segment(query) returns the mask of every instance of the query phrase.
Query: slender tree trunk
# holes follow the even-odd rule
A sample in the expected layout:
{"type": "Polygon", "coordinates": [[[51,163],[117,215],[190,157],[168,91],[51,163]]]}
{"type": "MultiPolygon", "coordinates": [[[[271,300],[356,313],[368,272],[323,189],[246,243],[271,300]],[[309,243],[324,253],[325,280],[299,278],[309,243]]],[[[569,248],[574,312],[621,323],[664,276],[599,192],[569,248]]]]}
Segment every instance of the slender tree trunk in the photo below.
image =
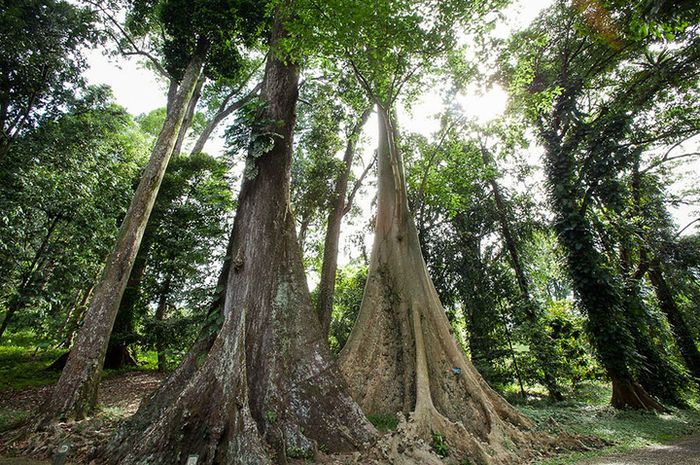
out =
{"type": "Polygon", "coordinates": [[[320,320],[323,334],[327,337],[329,333],[332,314],[337,266],[338,251],[342,220],[348,210],[347,195],[348,183],[355,155],[357,142],[373,108],[369,108],[364,111],[352,130],[347,142],[343,161],[344,169],[337,180],[334,195],[334,203],[327,222],[327,229],[324,244],[324,250],[316,311],[320,320]]]}
{"type": "Polygon", "coordinates": [[[673,293],[666,280],[660,264],[657,260],[651,266],[648,272],[649,277],[654,289],[659,302],[659,306],[666,316],[671,326],[671,330],[684,361],[689,371],[696,379],[700,379],[700,352],[691,330],[684,318],[674,299],[673,293]]]}
{"type": "Polygon", "coordinates": [[[518,382],[521,397],[524,399],[527,397],[519,366],[514,348],[512,341],[512,337],[511,332],[506,319],[501,311],[501,317],[505,332],[513,364],[514,370],[515,375],[518,382]]]}
{"type": "MultiPolygon", "coordinates": [[[[224,310],[225,322],[205,360],[171,405],[154,411],[145,431],[127,425],[103,455],[104,462],[124,464],[142,463],[146,456],[151,465],[172,463],[174,458],[197,454],[199,464],[270,464],[264,442],[276,450],[277,462],[282,464],[287,456],[309,457],[320,444],[332,451],[356,450],[373,438],[375,432],[345,390],[313,313],[289,201],[292,140],[297,94],[298,68],[291,60],[284,61],[272,53],[266,67],[263,97],[267,104],[259,116],[265,127],[254,134],[234,225],[231,261],[224,310]],[[269,130],[280,135],[271,140],[272,146],[261,153],[260,146],[268,147],[269,130]]],[[[275,48],[285,33],[279,14],[273,27],[271,47],[275,48]]],[[[131,425],[145,422],[142,417],[131,425]]]]}
{"type": "MultiPolygon", "coordinates": [[[[170,293],[171,280],[169,276],[163,284],[160,292],[158,304],[155,315],[155,319],[158,323],[162,324],[165,320],[167,309],[169,293],[170,293]]],[[[158,363],[158,372],[166,372],[165,340],[161,334],[157,334],[156,341],[156,347],[158,363]]]]}
{"type": "Polygon", "coordinates": [[[419,437],[430,443],[433,431],[442,433],[450,445],[450,452],[456,459],[485,464],[504,464],[513,462],[518,451],[526,455],[533,437],[519,428],[532,424],[490,388],[467,359],[450,332],[449,324],[422,257],[417,231],[408,208],[403,162],[397,148],[395,131],[389,111],[378,104],[379,123],[378,174],[379,188],[375,238],[366,286],[358,319],[338,360],[355,398],[367,414],[403,412],[411,414],[412,421],[407,427],[405,435],[419,437]],[[514,451],[508,444],[517,444],[514,451]]]}
{"type": "Polygon", "coordinates": [[[44,260],[44,256],[50,240],[56,229],[61,219],[61,215],[55,215],[50,221],[46,233],[43,238],[33,257],[29,267],[24,274],[16,291],[10,301],[4,318],[0,328],[0,340],[1,340],[11,321],[15,314],[26,306],[29,292],[38,267],[40,268],[40,262],[44,260]]]}
{"type": "Polygon", "coordinates": [[[169,103],[169,111],[148,165],[142,177],[119,233],[116,244],[107,262],[73,349],[60,379],[51,397],[42,410],[43,414],[42,423],[58,418],[83,418],[94,409],[97,398],[97,389],[109,339],[122,297],[165,171],[183,121],[192,94],[202,71],[203,61],[202,56],[195,56],[188,65],[173,101],[169,103]]]}
{"type": "Polygon", "coordinates": [[[205,76],[200,76],[188,105],[183,122],[180,128],[176,142],[173,151],[173,155],[176,157],[180,155],[188,130],[191,127],[199,100],[201,96],[202,88],[206,80],[205,76]]]}
{"type": "MultiPolygon", "coordinates": [[[[511,229],[507,214],[507,205],[497,181],[494,176],[490,181],[496,206],[496,212],[503,239],[510,258],[511,265],[515,273],[525,311],[525,315],[530,325],[529,338],[533,351],[543,375],[542,381],[553,400],[560,401],[564,399],[558,382],[554,366],[557,362],[556,356],[553,352],[554,342],[551,336],[544,328],[541,319],[541,310],[530,294],[528,279],[525,274],[515,237],[511,229]]],[[[482,147],[482,157],[485,165],[495,167],[495,163],[490,153],[482,147]]]]}
{"type": "Polygon", "coordinates": [[[252,100],[256,96],[262,86],[259,83],[253,90],[239,100],[229,105],[225,103],[206,125],[203,131],[198,138],[192,150],[191,154],[201,153],[204,149],[206,143],[209,139],[214,131],[223,120],[252,100]]]}

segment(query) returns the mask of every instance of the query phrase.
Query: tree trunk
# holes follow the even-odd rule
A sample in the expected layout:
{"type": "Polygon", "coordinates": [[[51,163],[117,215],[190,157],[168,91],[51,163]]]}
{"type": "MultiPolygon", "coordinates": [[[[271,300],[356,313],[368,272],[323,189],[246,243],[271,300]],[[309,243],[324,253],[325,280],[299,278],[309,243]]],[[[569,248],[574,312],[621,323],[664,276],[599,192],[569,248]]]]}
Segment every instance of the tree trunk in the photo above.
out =
{"type": "Polygon", "coordinates": [[[342,220],[349,208],[346,202],[348,185],[356,150],[357,141],[373,109],[369,108],[364,111],[354,127],[348,139],[344,156],[344,169],[336,183],[333,207],[328,217],[326,234],[324,244],[324,250],[316,311],[321,323],[322,333],[328,337],[332,315],[339,243],[342,220]]]}
{"type": "Polygon", "coordinates": [[[114,438],[112,447],[128,440],[129,435],[134,432],[145,431],[153,419],[162,417],[167,409],[175,402],[204,361],[211,350],[221,329],[223,318],[228,276],[231,267],[233,244],[233,234],[230,233],[227,248],[227,252],[218,278],[214,296],[206,319],[196,341],[187,353],[178,367],[161,385],[158,389],[142,400],[137,413],[131,417],[126,425],[118,431],[114,438]]]}
{"type": "Polygon", "coordinates": [[[11,321],[15,314],[26,306],[31,286],[38,268],[42,268],[40,264],[45,259],[45,253],[51,238],[55,231],[62,217],[59,215],[54,215],[50,222],[40,245],[36,251],[29,267],[24,274],[16,291],[10,301],[4,318],[0,328],[0,340],[1,340],[11,321]]]}
{"type": "MultiPolygon", "coordinates": [[[[170,292],[171,279],[168,277],[162,286],[156,311],[155,318],[158,323],[162,324],[165,320],[167,309],[169,292],[170,292]]],[[[166,371],[165,341],[162,334],[162,330],[158,332],[160,333],[156,335],[156,346],[158,365],[158,371],[162,373],[166,371]]]]}
{"type": "Polygon", "coordinates": [[[449,324],[422,257],[417,231],[409,212],[402,161],[395,140],[395,132],[388,110],[378,105],[379,120],[378,177],[379,188],[375,238],[366,286],[359,316],[339,360],[354,397],[368,414],[411,413],[410,431],[429,442],[434,431],[444,435],[456,457],[481,464],[504,464],[513,462],[517,452],[507,446],[514,443],[519,452],[526,453],[532,436],[519,429],[532,424],[489,387],[467,359],[450,332],[449,324]]]}
{"type": "Polygon", "coordinates": [[[144,231],[191,97],[203,68],[203,58],[197,55],[189,63],[174,99],[169,105],[169,111],[151,156],[120,230],[116,244],[107,262],[73,349],[60,379],[51,397],[42,410],[44,414],[40,422],[46,422],[56,418],[83,418],[94,409],[97,398],[97,389],[109,339],[123,293],[127,283],[144,231]]]}
{"type": "MultiPolygon", "coordinates": [[[[103,455],[104,462],[124,464],[142,463],[146,457],[150,465],[182,463],[189,454],[198,454],[198,464],[270,464],[264,443],[276,450],[278,463],[283,463],[286,457],[310,457],[319,444],[333,451],[357,450],[373,438],[375,432],[349,395],[335,367],[312,308],[289,201],[290,174],[298,76],[297,66],[289,60],[283,61],[273,53],[266,67],[263,96],[267,104],[259,116],[264,127],[253,135],[245,177],[241,189],[233,233],[232,255],[224,310],[225,322],[203,364],[171,404],[160,410],[152,410],[146,431],[126,425],[103,455]],[[280,136],[267,140],[272,131],[280,136]]],[[[273,28],[271,47],[286,35],[278,15],[273,28]]],[[[145,418],[135,420],[144,425],[145,418]]]]}
{"type": "Polygon", "coordinates": [[[188,105],[175,145],[173,149],[173,155],[176,157],[180,155],[188,129],[191,127],[194,117],[197,105],[201,96],[202,88],[206,80],[205,76],[200,76],[188,105]]]}
{"type": "MultiPolygon", "coordinates": [[[[93,294],[94,286],[92,286],[86,290],[85,290],[80,302],[72,312],[74,316],[72,323],[70,322],[63,341],[60,346],[63,348],[70,348],[72,345],[74,336],[77,331],[85,313],[88,304],[93,294]]],[[[65,362],[61,367],[61,370],[65,366],[65,362]]]]}
{"type": "Polygon", "coordinates": [[[260,89],[262,85],[258,84],[253,90],[239,100],[229,105],[227,101],[219,110],[206,125],[202,132],[195,143],[191,153],[194,154],[201,153],[204,149],[206,143],[214,131],[223,120],[252,100],[260,89]]]}
{"type": "MultiPolygon", "coordinates": [[[[525,311],[525,315],[530,326],[529,339],[536,359],[543,374],[542,380],[552,399],[561,402],[564,398],[559,385],[554,367],[557,362],[556,356],[553,352],[554,342],[551,336],[544,328],[541,319],[541,310],[530,294],[528,279],[525,274],[514,234],[511,229],[507,214],[507,205],[495,176],[490,181],[496,206],[496,212],[503,239],[510,258],[511,264],[515,273],[525,311]]],[[[485,165],[496,168],[493,158],[487,150],[482,147],[482,157],[485,165]]]]}
{"type": "Polygon", "coordinates": [[[648,274],[655,291],[660,308],[666,316],[670,324],[672,333],[673,334],[682,357],[689,371],[696,379],[700,380],[700,352],[690,329],[675,301],[673,293],[666,280],[662,270],[661,265],[657,260],[649,269],[648,274]]]}
{"type": "Polygon", "coordinates": [[[612,405],[617,408],[629,408],[645,410],[664,411],[663,406],[653,399],[637,381],[634,374],[638,364],[635,358],[635,340],[626,317],[633,312],[625,306],[632,304],[623,297],[625,293],[621,282],[607,270],[603,256],[596,248],[591,225],[586,216],[586,209],[578,203],[585,197],[577,179],[575,158],[566,145],[562,145],[556,134],[547,132],[541,135],[545,142],[546,158],[546,175],[550,184],[550,198],[555,215],[554,225],[560,243],[566,254],[567,267],[578,298],[587,314],[587,331],[600,361],[613,383],[612,405]]]}

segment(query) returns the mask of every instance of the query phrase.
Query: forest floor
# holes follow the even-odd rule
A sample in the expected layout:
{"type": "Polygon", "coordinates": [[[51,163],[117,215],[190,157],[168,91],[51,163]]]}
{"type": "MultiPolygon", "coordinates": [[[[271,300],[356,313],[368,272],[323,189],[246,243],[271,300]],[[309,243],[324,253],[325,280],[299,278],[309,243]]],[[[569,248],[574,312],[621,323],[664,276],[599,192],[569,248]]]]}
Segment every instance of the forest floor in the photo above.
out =
{"type": "MultiPolygon", "coordinates": [[[[700,465],[700,413],[696,410],[673,409],[664,414],[655,414],[616,410],[609,407],[610,389],[606,383],[591,383],[580,386],[568,401],[555,403],[543,399],[531,398],[525,401],[516,398],[508,399],[536,423],[537,430],[553,434],[564,433],[597,437],[610,446],[600,449],[571,453],[563,453],[540,462],[536,465],[569,465],[574,463],[592,465],[700,465]],[[682,438],[690,438],[680,442],[676,442],[682,438]]],[[[12,451],[5,450],[0,457],[0,465],[42,465],[54,453],[45,444],[56,444],[56,436],[68,437],[71,444],[70,456],[78,463],[97,445],[105,441],[121,421],[134,413],[143,397],[154,390],[163,379],[163,375],[152,370],[150,364],[131,370],[106,372],[99,393],[100,411],[93,417],[80,423],[63,423],[54,431],[52,438],[37,437],[26,449],[34,449],[30,457],[12,457],[12,451]]],[[[33,352],[0,346],[0,434],[13,428],[31,415],[39,406],[58,376],[57,372],[48,372],[44,369],[61,353],[53,351],[33,352]]],[[[369,418],[382,430],[392,430],[396,423],[386,418],[369,418]]]]}
{"type": "Polygon", "coordinates": [[[579,463],[582,465],[700,465],[700,435],[695,435],[688,438],[668,444],[651,446],[629,453],[621,454],[617,454],[593,460],[587,460],[579,463]]]}

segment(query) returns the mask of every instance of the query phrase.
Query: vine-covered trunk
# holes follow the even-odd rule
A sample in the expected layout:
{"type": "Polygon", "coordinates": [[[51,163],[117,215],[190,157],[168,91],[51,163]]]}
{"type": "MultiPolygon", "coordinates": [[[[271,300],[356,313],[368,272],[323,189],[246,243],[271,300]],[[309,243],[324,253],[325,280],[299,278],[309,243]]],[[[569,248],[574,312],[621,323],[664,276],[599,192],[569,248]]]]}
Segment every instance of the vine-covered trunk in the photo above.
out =
{"type": "Polygon", "coordinates": [[[143,234],[187,109],[188,104],[203,68],[203,58],[197,55],[189,63],[182,80],[169,107],[165,122],[121,227],[116,243],[109,257],[86,314],[83,324],[58,383],[54,388],[51,396],[42,409],[40,424],[58,418],[83,418],[94,409],[97,398],[97,389],[109,339],[124,291],[137,254],[143,234]]]}
{"type": "MultiPolygon", "coordinates": [[[[224,309],[225,322],[205,360],[170,404],[137,412],[136,418],[122,429],[102,456],[103,462],[125,464],[147,463],[151,465],[183,463],[189,455],[198,455],[198,464],[270,464],[268,448],[273,450],[278,463],[285,463],[287,458],[311,457],[318,448],[330,451],[354,451],[372,440],[375,432],[349,394],[333,362],[312,307],[289,200],[293,132],[299,69],[290,61],[285,62],[272,53],[266,67],[262,94],[266,105],[258,116],[263,125],[253,134],[245,176],[239,197],[232,239],[231,258],[224,309]]],[[[273,28],[272,48],[285,33],[279,17],[273,28]]]]}
{"type": "Polygon", "coordinates": [[[340,365],[355,398],[367,414],[393,414],[400,412],[411,414],[410,429],[417,436],[430,442],[433,434],[440,434],[446,439],[452,455],[480,464],[505,464],[514,462],[519,451],[526,454],[531,437],[519,428],[530,426],[530,422],[489,387],[467,359],[455,340],[422,256],[417,231],[408,208],[402,160],[397,148],[391,117],[386,109],[378,105],[379,119],[378,178],[379,188],[375,238],[366,286],[360,312],[347,344],[340,355],[340,365]],[[516,444],[516,451],[508,446],[516,444]]]}
{"type": "Polygon", "coordinates": [[[700,351],[698,351],[696,342],[691,330],[677,305],[672,291],[667,282],[660,264],[657,260],[650,267],[648,273],[651,282],[654,288],[660,308],[666,316],[670,324],[672,333],[676,341],[680,353],[689,371],[696,379],[700,380],[700,351]]]}
{"type": "Polygon", "coordinates": [[[573,155],[567,146],[560,144],[555,134],[545,134],[546,162],[546,173],[550,187],[550,198],[555,217],[554,226],[566,257],[567,266],[576,294],[587,314],[587,331],[601,363],[612,381],[613,389],[611,404],[615,407],[662,411],[663,407],[649,395],[636,379],[638,366],[635,356],[635,341],[627,320],[628,313],[632,313],[624,298],[623,284],[607,270],[602,254],[597,250],[592,231],[592,226],[586,216],[586,210],[579,203],[584,196],[578,183],[573,155]]]}
{"type": "Polygon", "coordinates": [[[333,206],[328,218],[326,234],[324,242],[324,250],[316,309],[321,325],[323,334],[328,338],[332,316],[338,253],[342,221],[348,209],[346,202],[349,178],[351,173],[358,139],[371,113],[371,108],[365,110],[349,135],[343,160],[344,168],[336,183],[333,206]]]}

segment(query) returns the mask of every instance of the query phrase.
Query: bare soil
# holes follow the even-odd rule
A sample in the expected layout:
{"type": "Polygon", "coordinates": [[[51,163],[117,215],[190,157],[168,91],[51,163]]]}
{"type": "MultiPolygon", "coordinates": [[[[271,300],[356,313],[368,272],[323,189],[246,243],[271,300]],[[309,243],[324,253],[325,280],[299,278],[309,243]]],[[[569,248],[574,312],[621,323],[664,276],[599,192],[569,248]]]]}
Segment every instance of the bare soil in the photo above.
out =
{"type": "MultiPolygon", "coordinates": [[[[129,372],[105,379],[100,384],[98,398],[101,409],[95,416],[80,422],[58,423],[53,430],[37,434],[19,441],[14,441],[9,433],[0,439],[0,453],[4,458],[0,458],[0,465],[38,465],[46,462],[37,461],[51,458],[60,444],[67,442],[72,446],[69,455],[74,462],[83,462],[96,446],[107,439],[122,420],[134,414],[138,408],[142,399],[158,387],[164,378],[164,374],[153,372],[129,372]]],[[[14,390],[0,391],[0,408],[36,412],[51,393],[52,385],[40,388],[31,388],[18,391],[14,390]]]]}
{"type": "Polygon", "coordinates": [[[581,465],[700,465],[700,435],[695,435],[669,444],[652,446],[629,453],[612,455],[607,457],[581,462],[581,465]]]}

